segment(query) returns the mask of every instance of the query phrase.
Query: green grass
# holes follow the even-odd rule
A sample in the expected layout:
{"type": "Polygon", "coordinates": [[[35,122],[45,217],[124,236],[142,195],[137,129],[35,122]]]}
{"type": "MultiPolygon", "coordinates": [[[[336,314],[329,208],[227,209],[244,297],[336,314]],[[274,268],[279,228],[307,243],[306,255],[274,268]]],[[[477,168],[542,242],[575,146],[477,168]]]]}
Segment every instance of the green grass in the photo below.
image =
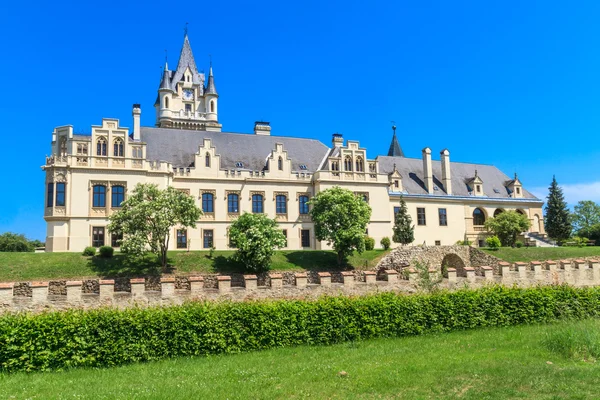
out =
{"type": "Polygon", "coordinates": [[[0,375],[0,392],[3,398],[23,399],[28,398],[61,399],[71,398],[98,399],[306,399],[496,399],[592,399],[600,397],[600,365],[564,356],[561,352],[550,349],[545,342],[558,332],[600,330],[599,319],[546,325],[476,330],[425,336],[375,340],[331,346],[286,348],[243,354],[177,359],[106,369],[83,369],[61,372],[0,375]],[[345,370],[346,376],[338,375],[345,370]]]}
{"type": "Polygon", "coordinates": [[[524,262],[533,261],[558,260],[567,258],[590,257],[600,257],[600,246],[589,246],[580,248],[576,247],[551,247],[543,248],[539,247],[535,248],[501,248],[495,251],[484,249],[487,253],[502,259],[508,262],[515,262],[520,261],[524,262]]]}
{"type": "MultiPolygon", "coordinates": [[[[117,252],[113,258],[106,259],[99,257],[85,257],[78,253],[0,253],[0,281],[21,281],[105,277],[151,275],[161,271],[154,256],[149,254],[143,260],[132,260],[117,252]]],[[[245,267],[234,262],[230,258],[234,251],[215,251],[213,257],[209,259],[207,251],[194,251],[190,252],[174,251],[169,253],[169,262],[172,266],[167,272],[182,274],[194,273],[243,272],[245,267]]],[[[338,268],[335,253],[331,251],[318,251],[277,251],[272,260],[271,269],[276,271],[313,270],[333,270],[338,268]]],[[[355,268],[373,267],[387,251],[381,250],[372,250],[360,254],[356,253],[349,258],[349,265],[355,268]]]]}

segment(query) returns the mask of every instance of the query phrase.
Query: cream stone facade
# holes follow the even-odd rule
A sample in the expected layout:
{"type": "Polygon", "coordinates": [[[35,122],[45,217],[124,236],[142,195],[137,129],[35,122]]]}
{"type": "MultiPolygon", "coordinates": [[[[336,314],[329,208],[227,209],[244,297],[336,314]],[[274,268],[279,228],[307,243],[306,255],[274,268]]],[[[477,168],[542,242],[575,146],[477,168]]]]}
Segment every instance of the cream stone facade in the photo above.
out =
{"type": "Polygon", "coordinates": [[[388,155],[368,158],[367,151],[359,142],[334,134],[329,146],[317,140],[272,135],[268,122],[256,121],[253,134],[226,133],[218,119],[218,95],[211,65],[208,80],[196,67],[189,40],[186,34],[177,68],[171,72],[166,64],[156,100],[156,127],[142,127],[140,123],[141,109],[139,103],[133,106],[133,129],[125,128],[116,119],[103,119],[101,125],[91,127],[91,135],[74,134],[72,126],[56,127],[52,134],[51,156],[46,158],[45,217],[47,224],[46,251],[82,251],[85,246],[118,245],[119,238],[107,231],[108,217],[119,209],[121,203],[138,183],[154,183],[162,188],[172,186],[192,195],[204,212],[195,229],[172,229],[171,249],[228,249],[228,225],[243,212],[265,213],[276,220],[287,235],[287,249],[327,249],[328,245],[315,239],[307,201],[318,192],[336,186],[349,189],[368,201],[373,211],[367,232],[378,245],[383,237],[391,237],[395,209],[404,197],[415,226],[415,244],[448,245],[467,239],[480,246],[487,235],[483,226],[485,220],[505,210],[516,210],[527,216],[532,223],[531,232],[544,236],[542,202],[523,188],[517,176],[511,179],[494,166],[451,162],[449,150],[440,151],[440,161],[432,160],[432,149],[424,148],[421,158],[405,158],[396,136],[395,127],[388,155]]]}

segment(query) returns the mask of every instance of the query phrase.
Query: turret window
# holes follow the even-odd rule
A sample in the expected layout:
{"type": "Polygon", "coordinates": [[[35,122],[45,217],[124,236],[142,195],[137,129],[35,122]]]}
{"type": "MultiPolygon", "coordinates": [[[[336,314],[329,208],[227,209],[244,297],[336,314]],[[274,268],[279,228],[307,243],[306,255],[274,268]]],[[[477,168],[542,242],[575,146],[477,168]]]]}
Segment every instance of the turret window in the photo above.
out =
{"type": "Polygon", "coordinates": [[[169,98],[165,96],[164,99],[164,108],[169,108],[169,98]]]}
{"type": "Polygon", "coordinates": [[[210,112],[213,113],[215,112],[215,104],[214,100],[211,100],[210,105],[210,112]]]}
{"type": "Polygon", "coordinates": [[[205,156],[205,165],[206,167],[210,167],[211,165],[211,158],[209,153],[207,152],[205,156]]]}
{"type": "Polygon", "coordinates": [[[115,138],[114,144],[113,155],[116,157],[123,157],[124,153],[124,147],[123,140],[119,138],[117,138],[116,140],[115,138]]]}
{"type": "Polygon", "coordinates": [[[358,156],[356,160],[356,171],[359,172],[363,172],[364,170],[364,162],[362,158],[362,157],[358,156]]]}
{"type": "Polygon", "coordinates": [[[100,137],[97,141],[97,156],[106,156],[107,154],[107,143],[105,138],[104,137],[100,137]]]}
{"type": "Polygon", "coordinates": [[[48,183],[47,190],[47,207],[53,207],[54,193],[54,183],[48,183]]]}
{"type": "Polygon", "coordinates": [[[350,156],[346,156],[344,160],[344,167],[345,171],[352,171],[352,159],[350,156]]]}
{"type": "Polygon", "coordinates": [[[185,109],[186,113],[191,113],[192,111],[192,105],[190,104],[185,104],[185,109]]]}
{"type": "Polygon", "coordinates": [[[56,183],[56,201],[55,205],[64,207],[66,204],[66,189],[65,191],[66,184],[61,182],[62,183],[56,183]]]}

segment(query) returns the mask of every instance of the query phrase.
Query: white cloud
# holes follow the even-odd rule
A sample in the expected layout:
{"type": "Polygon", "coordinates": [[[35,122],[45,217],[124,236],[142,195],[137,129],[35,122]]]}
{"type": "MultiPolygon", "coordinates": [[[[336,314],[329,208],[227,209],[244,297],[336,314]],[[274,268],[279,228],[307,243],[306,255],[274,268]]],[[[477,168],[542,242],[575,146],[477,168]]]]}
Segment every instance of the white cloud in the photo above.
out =
{"type": "MultiPolygon", "coordinates": [[[[600,181],[595,182],[570,184],[558,184],[563,190],[564,195],[567,202],[570,207],[574,206],[578,202],[582,200],[591,200],[600,203],[600,181]]],[[[548,187],[536,187],[531,189],[531,192],[537,197],[543,200],[547,198],[548,191],[548,187]]]]}

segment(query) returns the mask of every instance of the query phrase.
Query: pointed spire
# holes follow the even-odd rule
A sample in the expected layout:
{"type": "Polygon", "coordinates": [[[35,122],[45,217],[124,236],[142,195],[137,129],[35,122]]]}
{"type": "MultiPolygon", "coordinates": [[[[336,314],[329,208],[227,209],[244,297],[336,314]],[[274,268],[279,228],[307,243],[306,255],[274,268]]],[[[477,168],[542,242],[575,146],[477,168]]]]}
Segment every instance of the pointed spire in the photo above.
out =
{"type": "Polygon", "coordinates": [[[168,69],[168,65],[166,60],[165,59],[165,64],[163,72],[163,74],[159,88],[159,90],[165,89],[169,90],[173,90],[171,89],[170,80],[170,72],[168,69]]]}
{"type": "Polygon", "coordinates": [[[212,66],[212,59],[210,60],[209,75],[205,94],[211,94],[218,95],[214,81],[212,66]]]}
{"type": "Polygon", "coordinates": [[[197,66],[196,66],[189,39],[187,33],[187,27],[184,36],[184,42],[181,51],[177,66],[173,75],[171,89],[175,91],[175,86],[177,82],[181,81],[185,72],[188,67],[192,74],[194,83],[203,83],[198,72],[197,66]]]}
{"type": "Polygon", "coordinates": [[[388,155],[388,156],[393,157],[404,157],[404,154],[401,148],[397,139],[396,132],[396,126],[395,123],[392,127],[393,131],[393,136],[392,141],[389,148],[388,155]]]}

